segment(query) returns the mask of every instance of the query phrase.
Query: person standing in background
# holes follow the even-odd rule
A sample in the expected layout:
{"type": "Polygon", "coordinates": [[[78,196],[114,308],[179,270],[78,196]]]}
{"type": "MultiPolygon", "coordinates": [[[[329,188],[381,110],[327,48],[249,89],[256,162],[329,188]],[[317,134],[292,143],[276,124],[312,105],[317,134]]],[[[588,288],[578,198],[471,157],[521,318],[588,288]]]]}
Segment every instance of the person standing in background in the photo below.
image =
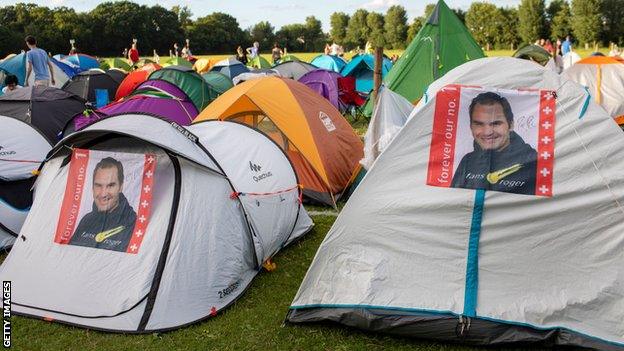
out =
{"type": "Polygon", "coordinates": [[[43,50],[37,47],[37,42],[34,36],[28,35],[25,40],[29,50],[26,54],[27,56],[27,70],[24,85],[28,87],[28,82],[31,72],[34,71],[35,77],[34,86],[50,86],[50,82],[53,86],[55,82],[52,65],[46,52],[43,50]]]}
{"type": "Polygon", "coordinates": [[[137,48],[137,44],[135,43],[133,43],[131,48],[128,53],[128,57],[133,65],[134,65],[139,61],[140,55],[139,57],[139,52],[137,48]]]}

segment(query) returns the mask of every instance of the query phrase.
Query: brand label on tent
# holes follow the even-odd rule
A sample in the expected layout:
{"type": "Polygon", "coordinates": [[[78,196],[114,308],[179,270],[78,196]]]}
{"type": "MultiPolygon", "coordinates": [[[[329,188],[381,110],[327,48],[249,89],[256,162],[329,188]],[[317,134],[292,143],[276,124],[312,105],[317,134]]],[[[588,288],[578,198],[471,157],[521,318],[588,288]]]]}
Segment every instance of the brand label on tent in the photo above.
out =
{"type": "Polygon", "coordinates": [[[185,128],[177,123],[172,121],[170,123],[176,130],[182,134],[188,139],[195,143],[197,143],[199,138],[185,128]]]}
{"type": "Polygon", "coordinates": [[[148,226],[152,200],[152,192],[157,161],[157,156],[150,154],[136,154],[75,149],[72,154],[64,197],[54,240],[55,243],[90,247],[136,254],[139,250],[148,226]]]}
{"type": "Polygon", "coordinates": [[[553,191],[552,187],[554,156],[555,101],[557,97],[553,91],[526,89],[512,90],[456,85],[448,85],[437,93],[429,160],[427,184],[435,186],[493,190],[521,194],[545,196],[552,196],[553,191]]]}
{"type": "Polygon", "coordinates": [[[322,111],[319,112],[319,117],[328,132],[331,132],[335,130],[336,128],[331,119],[327,114],[322,111]]]}

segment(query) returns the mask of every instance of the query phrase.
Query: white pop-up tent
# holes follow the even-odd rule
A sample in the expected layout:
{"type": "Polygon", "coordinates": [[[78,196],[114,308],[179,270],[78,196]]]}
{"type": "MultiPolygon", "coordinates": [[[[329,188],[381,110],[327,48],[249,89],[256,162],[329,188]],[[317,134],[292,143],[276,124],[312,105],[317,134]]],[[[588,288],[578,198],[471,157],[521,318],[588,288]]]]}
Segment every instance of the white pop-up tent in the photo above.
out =
{"type": "Polygon", "coordinates": [[[502,344],[516,342],[536,342],[619,350],[624,349],[624,161],[622,132],[608,114],[591,100],[583,87],[531,62],[509,58],[486,58],[469,62],[453,70],[428,88],[429,101],[419,103],[409,120],[358,186],[322,243],[291,306],[287,319],[295,323],[327,320],[365,329],[432,339],[450,340],[475,344],[502,344]],[[465,158],[478,163],[476,156],[479,147],[487,150],[485,167],[495,164],[504,151],[526,150],[512,157],[532,156],[533,160],[482,173],[475,171],[460,173],[465,158]],[[494,94],[504,97],[514,114],[510,123],[502,102],[482,102],[494,94]],[[503,186],[520,188],[523,183],[534,182],[530,191],[509,194],[503,186]],[[481,131],[508,126],[509,144],[501,132],[481,136],[481,131]],[[454,171],[462,179],[475,180],[472,187],[443,175],[454,171]],[[491,111],[484,121],[481,111],[491,111]]]}
{"type": "Polygon", "coordinates": [[[205,122],[186,128],[150,116],[133,114],[115,116],[98,122],[62,140],[51,152],[36,183],[34,203],[11,252],[0,268],[0,278],[13,282],[12,309],[14,313],[108,331],[147,332],[172,329],[215,315],[242,294],[265,262],[281,248],[310,230],[312,222],[300,204],[300,190],[294,170],[282,150],[266,136],[246,126],[230,122],[205,122]]]}
{"type": "Polygon", "coordinates": [[[404,126],[414,106],[406,99],[402,96],[382,86],[378,93],[378,96],[374,111],[364,138],[364,157],[360,162],[366,170],[371,168],[375,160],[390,143],[394,137],[404,126]]]}

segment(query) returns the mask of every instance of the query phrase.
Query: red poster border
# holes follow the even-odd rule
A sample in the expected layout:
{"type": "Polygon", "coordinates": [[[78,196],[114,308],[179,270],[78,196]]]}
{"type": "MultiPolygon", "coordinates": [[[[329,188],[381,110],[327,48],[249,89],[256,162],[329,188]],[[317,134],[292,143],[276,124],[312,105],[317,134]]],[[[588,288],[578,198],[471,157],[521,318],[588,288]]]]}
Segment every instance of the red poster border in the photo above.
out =
{"type": "Polygon", "coordinates": [[[442,88],[436,95],[436,102],[430,148],[430,153],[428,167],[427,184],[442,187],[450,187],[452,182],[454,166],[455,145],[457,130],[457,125],[460,103],[460,99],[461,85],[449,85],[442,88]]]}

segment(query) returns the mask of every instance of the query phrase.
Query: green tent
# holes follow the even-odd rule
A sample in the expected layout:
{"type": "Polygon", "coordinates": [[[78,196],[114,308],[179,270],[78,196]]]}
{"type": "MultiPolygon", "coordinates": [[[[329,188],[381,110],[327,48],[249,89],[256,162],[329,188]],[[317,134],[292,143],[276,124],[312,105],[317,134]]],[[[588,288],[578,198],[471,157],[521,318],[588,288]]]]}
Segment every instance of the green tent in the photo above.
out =
{"type": "Polygon", "coordinates": [[[191,68],[172,65],[153,72],[148,76],[148,81],[155,80],[163,80],[175,85],[185,92],[197,108],[198,111],[202,111],[207,105],[218,97],[220,93],[212,87],[197,73],[191,68]]]}
{"type": "Polygon", "coordinates": [[[285,54],[287,55],[282,56],[278,63],[282,63],[292,61],[303,61],[294,55],[290,54],[285,54]]]}
{"type": "Polygon", "coordinates": [[[552,56],[551,56],[549,52],[540,46],[532,44],[526,45],[518,49],[512,56],[516,58],[524,59],[534,61],[538,63],[543,66],[547,63],[552,56]]]}
{"type": "Polygon", "coordinates": [[[109,69],[114,68],[122,70],[126,72],[128,72],[132,70],[132,66],[128,63],[128,61],[122,58],[116,57],[114,58],[108,59],[101,63],[100,68],[105,69],[109,69]]]}
{"type": "Polygon", "coordinates": [[[260,56],[256,56],[256,57],[248,61],[247,65],[254,68],[258,69],[271,68],[272,66],[266,59],[260,56]]]}
{"type": "MultiPolygon", "coordinates": [[[[425,24],[383,80],[385,86],[404,97],[414,104],[421,98],[428,85],[454,68],[468,61],[485,57],[481,48],[476,42],[465,26],[443,0],[439,0],[431,15],[425,24]]],[[[373,107],[369,99],[364,111],[366,116],[371,116],[373,107]]]]}
{"type": "Polygon", "coordinates": [[[221,73],[212,71],[202,74],[202,78],[214,89],[220,94],[221,94],[228,90],[234,86],[231,80],[225,75],[221,73]]]}
{"type": "Polygon", "coordinates": [[[165,67],[174,65],[176,66],[193,67],[192,63],[185,59],[181,57],[173,57],[163,63],[162,66],[165,67]]]}

